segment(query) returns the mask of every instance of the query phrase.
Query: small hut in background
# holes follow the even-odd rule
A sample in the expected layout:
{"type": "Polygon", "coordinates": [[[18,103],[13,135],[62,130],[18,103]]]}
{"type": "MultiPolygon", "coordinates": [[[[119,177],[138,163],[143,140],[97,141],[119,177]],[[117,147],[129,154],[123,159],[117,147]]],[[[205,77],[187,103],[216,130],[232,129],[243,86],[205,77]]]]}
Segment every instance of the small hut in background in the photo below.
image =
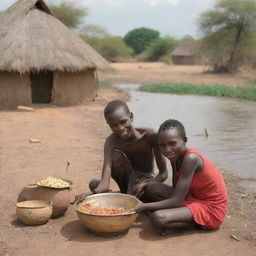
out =
{"type": "Polygon", "coordinates": [[[175,48],[171,55],[173,63],[173,64],[180,65],[195,65],[197,62],[197,49],[196,44],[192,41],[188,41],[180,44],[175,48]]]}
{"type": "Polygon", "coordinates": [[[29,106],[33,103],[51,103],[62,106],[73,105],[82,103],[95,99],[97,88],[97,78],[96,69],[105,70],[108,68],[108,62],[78,36],[68,29],[63,23],[53,16],[51,12],[43,0],[19,0],[6,10],[0,13],[0,50],[1,54],[0,61],[0,109],[13,108],[19,105],[25,105],[29,106]]]}

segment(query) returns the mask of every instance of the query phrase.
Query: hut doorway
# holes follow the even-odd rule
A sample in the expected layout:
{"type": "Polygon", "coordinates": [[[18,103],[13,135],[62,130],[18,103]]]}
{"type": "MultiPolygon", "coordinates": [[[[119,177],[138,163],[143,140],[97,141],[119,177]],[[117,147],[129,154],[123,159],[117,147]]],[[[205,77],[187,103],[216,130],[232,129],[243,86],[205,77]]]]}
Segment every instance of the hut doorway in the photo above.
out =
{"type": "Polygon", "coordinates": [[[31,73],[30,76],[31,81],[32,99],[32,103],[50,103],[51,101],[53,85],[53,73],[51,72],[41,72],[39,73],[31,73]]]}

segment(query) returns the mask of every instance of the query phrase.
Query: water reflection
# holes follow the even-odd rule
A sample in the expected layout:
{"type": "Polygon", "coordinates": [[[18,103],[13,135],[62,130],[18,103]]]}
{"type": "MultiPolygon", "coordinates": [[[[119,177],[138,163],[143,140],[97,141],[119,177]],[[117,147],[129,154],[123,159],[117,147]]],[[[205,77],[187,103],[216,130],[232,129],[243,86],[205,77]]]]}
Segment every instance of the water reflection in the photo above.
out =
{"type": "MultiPolygon", "coordinates": [[[[221,170],[226,171],[244,178],[256,178],[256,173],[254,169],[256,162],[255,158],[256,146],[256,105],[254,102],[242,100],[225,98],[202,96],[161,94],[157,93],[146,93],[133,90],[129,90],[131,97],[131,101],[127,103],[135,115],[134,122],[135,126],[146,126],[158,129],[159,126],[165,119],[172,118],[180,120],[185,126],[189,140],[188,145],[197,148],[201,151],[210,159],[217,164],[221,170]],[[209,136],[206,138],[204,129],[207,128],[209,136]]],[[[125,89],[136,88],[137,85],[118,85],[125,89]]]]}

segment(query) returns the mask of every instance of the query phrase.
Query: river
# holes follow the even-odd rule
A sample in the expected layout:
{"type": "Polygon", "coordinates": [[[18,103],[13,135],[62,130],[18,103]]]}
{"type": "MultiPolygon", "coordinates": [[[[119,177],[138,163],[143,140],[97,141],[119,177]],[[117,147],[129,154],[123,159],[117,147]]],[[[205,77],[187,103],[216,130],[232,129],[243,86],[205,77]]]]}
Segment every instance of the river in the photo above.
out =
{"type": "Polygon", "coordinates": [[[241,184],[248,191],[256,192],[256,169],[255,171],[256,162],[256,103],[251,101],[236,99],[216,97],[188,95],[180,95],[153,93],[146,93],[135,90],[139,85],[126,85],[122,84],[117,86],[129,92],[131,99],[128,103],[129,108],[134,114],[134,126],[151,127],[157,130],[160,124],[167,119],[171,118],[181,121],[185,127],[188,139],[187,146],[196,148],[216,164],[221,170],[235,175],[241,177],[241,184]],[[208,132],[207,138],[205,130],[208,132]]]}

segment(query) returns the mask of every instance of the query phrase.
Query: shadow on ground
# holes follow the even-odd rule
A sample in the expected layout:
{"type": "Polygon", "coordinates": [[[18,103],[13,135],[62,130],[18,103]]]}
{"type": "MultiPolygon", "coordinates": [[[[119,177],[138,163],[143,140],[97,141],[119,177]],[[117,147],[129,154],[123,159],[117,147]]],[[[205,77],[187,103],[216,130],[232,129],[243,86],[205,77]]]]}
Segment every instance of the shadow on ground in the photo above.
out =
{"type": "Polygon", "coordinates": [[[94,233],[82,226],[80,221],[76,220],[78,221],[73,221],[66,224],[61,228],[61,234],[65,237],[70,241],[89,242],[100,242],[120,239],[126,235],[127,235],[127,231],[122,233],[110,235],[94,233]]]}
{"type": "Polygon", "coordinates": [[[193,228],[181,229],[173,231],[170,232],[164,235],[161,235],[161,232],[153,227],[148,216],[146,215],[142,215],[138,220],[141,224],[140,226],[141,230],[139,233],[139,237],[144,240],[151,241],[163,240],[178,237],[192,236],[195,234],[199,235],[204,235],[207,233],[213,233],[218,231],[218,229],[216,230],[205,230],[201,228],[193,228]]]}

